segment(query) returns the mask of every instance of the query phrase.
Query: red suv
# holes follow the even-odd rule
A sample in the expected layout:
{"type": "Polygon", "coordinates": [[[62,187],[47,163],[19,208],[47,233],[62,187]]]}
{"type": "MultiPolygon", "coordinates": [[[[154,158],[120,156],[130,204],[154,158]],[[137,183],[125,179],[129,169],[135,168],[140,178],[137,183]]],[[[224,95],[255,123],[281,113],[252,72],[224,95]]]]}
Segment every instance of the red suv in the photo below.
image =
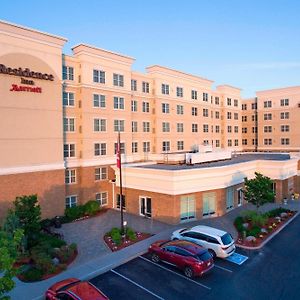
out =
{"type": "Polygon", "coordinates": [[[88,281],[81,281],[75,278],[71,278],[58,282],[53,285],[47,290],[45,295],[47,300],[79,300],[77,299],[84,300],[108,300],[109,298],[105,295],[98,289],[88,281]]]}
{"type": "Polygon", "coordinates": [[[214,262],[212,257],[208,250],[196,244],[187,241],[177,240],[175,241],[158,241],[152,244],[149,248],[149,252],[151,256],[152,261],[156,263],[160,261],[164,261],[173,265],[177,267],[182,270],[186,276],[190,278],[194,276],[200,276],[214,267],[214,262]]]}

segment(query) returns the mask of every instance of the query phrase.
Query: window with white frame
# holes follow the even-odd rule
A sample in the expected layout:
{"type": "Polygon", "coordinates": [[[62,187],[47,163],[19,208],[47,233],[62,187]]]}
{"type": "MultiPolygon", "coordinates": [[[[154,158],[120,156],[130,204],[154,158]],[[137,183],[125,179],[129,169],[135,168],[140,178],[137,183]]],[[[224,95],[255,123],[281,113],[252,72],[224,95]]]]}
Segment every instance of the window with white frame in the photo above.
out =
{"type": "Polygon", "coordinates": [[[147,142],[143,142],[143,152],[147,152],[146,153],[150,152],[150,143],[148,140],[147,142]]]}
{"type": "Polygon", "coordinates": [[[192,125],[192,132],[194,133],[198,132],[198,124],[194,123],[192,125]]]}
{"type": "Polygon", "coordinates": [[[76,169],[66,169],[65,172],[65,183],[67,184],[71,184],[76,183],[76,169]]]}
{"type": "Polygon", "coordinates": [[[268,133],[272,132],[272,126],[264,126],[264,133],[268,133]]]}
{"type": "Polygon", "coordinates": [[[73,106],[71,107],[75,106],[75,100],[74,93],[70,92],[63,92],[63,105],[66,106],[73,106]]]}
{"type": "Polygon", "coordinates": [[[132,121],[132,132],[137,132],[138,130],[138,122],[136,121],[132,121]]]}
{"type": "Polygon", "coordinates": [[[162,144],[162,151],[165,152],[170,151],[170,141],[163,141],[162,144]]]}
{"type": "Polygon", "coordinates": [[[146,121],[144,122],[143,123],[143,132],[150,132],[150,122],[146,121]]]}
{"type": "Polygon", "coordinates": [[[203,93],[203,101],[209,102],[208,101],[208,93],[203,93]]]}
{"type": "Polygon", "coordinates": [[[75,144],[64,144],[64,157],[66,158],[71,157],[75,157],[75,144]]]}
{"type": "Polygon", "coordinates": [[[107,129],[106,123],[107,125],[107,120],[105,119],[94,119],[94,131],[97,132],[106,132],[106,127],[107,129]]]}
{"type": "Polygon", "coordinates": [[[170,111],[169,103],[162,103],[162,113],[169,113],[170,111]]]}
{"type": "Polygon", "coordinates": [[[289,145],[290,143],[290,139],[288,138],[281,138],[281,145],[289,145]]]}
{"type": "Polygon", "coordinates": [[[265,138],[264,141],[264,145],[272,145],[272,139],[270,138],[265,138]]]}
{"type": "Polygon", "coordinates": [[[242,122],[247,122],[247,116],[242,116],[242,122]]]}
{"type": "Polygon", "coordinates": [[[177,141],[177,150],[182,151],[180,150],[184,150],[184,141],[177,141]]]}
{"type": "Polygon", "coordinates": [[[133,112],[137,112],[137,106],[138,104],[136,100],[132,100],[131,103],[131,111],[133,112]]]}
{"type": "Polygon", "coordinates": [[[289,132],[290,130],[290,126],[288,125],[281,125],[281,132],[289,132]]]}
{"type": "Polygon", "coordinates": [[[137,80],[135,80],[131,79],[131,91],[137,91],[137,80]]]}
{"type": "Polygon", "coordinates": [[[242,104],[242,110],[247,110],[247,104],[242,104]]]}
{"type": "Polygon", "coordinates": [[[270,100],[266,101],[264,101],[264,108],[271,108],[272,106],[272,101],[270,100]]]}
{"type": "MultiPolygon", "coordinates": [[[[125,144],[126,143],[122,142],[120,144],[120,152],[121,154],[125,154],[125,144]]],[[[115,143],[114,146],[114,154],[117,154],[118,144],[119,143],[115,143]]]]}
{"type": "Polygon", "coordinates": [[[215,143],[216,147],[220,147],[220,140],[216,140],[215,143]]]}
{"type": "Polygon", "coordinates": [[[247,139],[242,139],[242,145],[247,145],[247,139]]]}
{"type": "Polygon", "coordinates": [[[125,121],[123,120],[114,120],[114,131],[117,132],[124,132],[125,125],[125,121]]]}
{"type": "Polygon", "coordinates": [[[168,122],[162,122],[162,132],[170,132],[170,123],[168,122]]]}
{"type": "Polygon", "coordinates": [[[242,133],[247,133],[247,127],[243,127],[242,129],[242,133]]]}
{"type": "Polygon", "coordinates": [[[124,110],[124,98],[122,97],[114,97],[114,109],[117,109],[124,110]]]}
{"type": "Polygon", "coordinates": [[[115,86],[124,87],[124,75],[114,73],[113,76],[113,85],[115,86]]]}
{"type": "Polygon", "coordinates": [[[258,128],[256,127],[252,127],[252,133],[257,133],[258,132],[258,128]]]}
{"type": "Polygon", "coordinates": [[[205,108],[203,108],[203,115],[204,117],[208,117],[209,115],[209,110],[205,108]]]}
{"type": "Polygon", "coordinates": [[[231,147],[232,145],[232,140],[230,138],[228,141],[228,146],[231,147]]]}
{"type": "Polygon", "coordinates": [[[96,167],[95,170],[95,181],[106,180],[108,179],[108,171],[107,167],[96,167]]]}
{"type": "Polygon", "coordinates": [[[267,113],[265,114],[264,115],[264,120],[272,120],[272,113],[267,113]]]}
{"type": "Polygon", "coordinates": [[[106,99],[105,95],[98,94],[94,94],[93,97],[93,104],[94,108],[105,108],[106,106],[106,99]]]}
{"type": "Polygon", "coordinates": [[[220,127],[221,126],[217,125],[215,127],[215,132],[218,133],[220,132],[220,127]]]}
{"type": "Polygon", "coordinates": [[[230,133],[232,132],[232,126],[228,125],[230,126],[227,126],[227,132],[230,133]]]}
{"type": "Polygon", "coordinates": [[[147,102],[143,101],[142,104],[142,112],[149,113],[150,111],[150,106],[149,102],[147,102]]]}
{"type": "Polygon", "coordinates": [[[197,116],[198,114],[198,109],[199,108],[195,107],[190,108],[192,109],[192,116],[197,116]]]}
{"type": "Polygon", "coordinates": [[[289,106],[289,99],[281,99],[280,101],[280,105],[283,106],[289,106]]]}
{"type": "Polygon", "coordinates": [[[161,90],[162,94],[169,95],[169,85],[167,84],[162,84],[161,86],[161,90]]]}
{"type": "Polygon", "coordinates": [[[137,153],[138,151],[138,142],[132,142],[132,153],[137,153]]]}
{"type": "Polygon", "coordinates": [[[94,155],[97,156],[103,156],[107,154],[107,150],[106,143],[95,143],[94,146],[94,155]]]}
{"type": "Polygon", "coordinates": [[[221,104],[220,103],[219,97],[215,97],[215,104],[217,105],[221,104]]]}
{"type": "Polygon", "coordinates": [[[63,80],[69,80],[73,81],[74,79],[74,68],[69,66],[63,66],[63,80]]]}
{"type": "Polygon", "coordinates": [[[176,89],[176,93],[177,97],[183,97],[183,88],[181,87],[177,87],[176,89]]]}
{"type": "Polygon", "coordinates": [[[218,111],[215,112],[215,117],[216,119],[220,119],[220,112],[218,111]]]}
{"type": "Polygon", "coordinates": [[[197,100],[198,98],[197,94],[197,90],[191,90],[191,97],[193,100],[197,100]]]}
{"type": "Polygon", "coordinates": [[[99,204],[100,206],[104,206],[107,205],[108,201],[108,193],[106,192],[98,192],[100,193],[96,193],[95,196],[96,201],[100,203],[99,204]]]}
{"type": "Polygon", "coordinates": [[[239,114],[238,113],[234,113],[234,120],[238,120],[239,118],[239,114]]]}
{"type": "Polygon", "coordinates": [[[209,125],[207,124],[203,124],[203,131],[204,133],[208,133],[209,131],[209,125]]]}
{"type": "Polygon", "coordinates": [[[253,115],[251,116],[252,120],[253,121],[257,121],[257,115],[253,115]]]}
{"type": "Polygon", "coordinates": [[[183,115],[184,113],[184,109],[183,105],[177,105],[177,114],[179,115],[183,115]]]}
{"type": "Polygon", "coordinates": [[[252,145],[258,145],[258,140],[256,139],[252,139],[252,145]]]}
{"type": "Polygon", "coordinates": [[[231,112],[227,112],[227,119],[232,119],[232,113],[231,112]]]}
{"type": "Polygon", "coordinates": [[[234,141],[234,146],[238,146],[239,145],[239,141],[240,140],[236,139],[234,141]]]}
{"type": "Polygon", "coordinates": [[[65,199],[65,207],[68,208],[75,207],[77,204],[77,195],[72,195],[74,196],[67,196],[65,199]]]}
{"type": "Polygon", "coordinates": [[[234,106],[237,107],[238,107],[238,100],[236,99],[234,99],[234,106]]]}
{"type": "Polygon", "coordinates": [[[149,93],[149,82],[142,82],[142,92],[145,93],[149,93]]]}
{"type": "Polygon", "coordinates": [[[238,126],[234,126],[234,132],[237,133],[239,132],[239,127],[238,126]]]}
{"type": "Polygon", "coordinates": [[[93,82],[97,83],[101,83],[104,84],[105,82],[105,71],[99,70],[95,70],[94,68],[93,73],[93,82]]]}
{"type": "Polygon", "coordinates": [[[184,132],[184,124],[182,123],[177,123],[177,132],[184,132]]]}
{"type": "Polygon", "coordinates": [[[230,106],[231,106],[232,102],[231,103],[231,98],[227,98],[227,105],[230,106]]]}
{"type": "Polygon", "coordinates": [[[280,118],[283,119],[289,119],[289,112],[281,112],[280,114],[280,118]]]}
{"type": "Polygon", "coordinates": [[[63,119],[64,123],[64,132],[75,132],[75,118],[68,118],[66,117],[63,119]]]}

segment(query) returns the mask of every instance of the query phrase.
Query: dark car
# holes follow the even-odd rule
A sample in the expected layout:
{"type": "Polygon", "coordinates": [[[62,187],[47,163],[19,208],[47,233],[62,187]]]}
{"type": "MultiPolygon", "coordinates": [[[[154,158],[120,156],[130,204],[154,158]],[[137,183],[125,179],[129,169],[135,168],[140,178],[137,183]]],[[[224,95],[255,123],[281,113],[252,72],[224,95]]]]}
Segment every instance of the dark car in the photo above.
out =
{"type": "Polygon", "coordinates": [[[53,285],[47,290],[45,295],[47,300],[104,300],[110,299],[105,295],[98,289],[88,281],[81,281],[75,278],[71,278],[58,282],[53,285]]]}
{"type": "Polygon", "coordinates": [[[179,240],[175,241],[158,241],[152,244],[149,248],[149,252],[152,261],[156,263],[160,261],[164,261],[175,266],[183,271],[185,275],[190,278],[196,276],[201,276],[205,273],[210,270],[214,267],[214,263],[212,255],[208,251],[208,250],[196,244],[186,241],[179,240]]]}

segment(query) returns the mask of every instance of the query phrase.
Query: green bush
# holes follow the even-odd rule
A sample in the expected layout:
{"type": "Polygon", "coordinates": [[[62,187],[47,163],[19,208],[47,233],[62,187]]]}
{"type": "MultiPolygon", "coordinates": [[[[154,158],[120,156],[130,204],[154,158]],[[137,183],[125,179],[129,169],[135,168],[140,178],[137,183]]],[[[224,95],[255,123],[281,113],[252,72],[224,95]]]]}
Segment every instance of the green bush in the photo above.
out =
{"type": "Polygon", "coordinates": [[[269,216],[267,217],[273,218],[277,216],[280,216],[281,213],[286,212],[286,213],[290,211],[289,210],[284,208],[280,208],[282,207],[271,210],[266,213],[269,216]]]}
{"type": "Polygon", "coordinates": [[[130,228],[128,227],[126,230],[126,237],[133,241],[137,240],[136,239],[136,235],[134,231],[130,228]]]}
{"type": "Polygon", "coordinates": [[[85,207],[82,205],[78,205],[78,206],[67,208],[65,210],[65,216],[67,221],[70,222],[82,217],[85,215],[85,207]]]}
{"type": "Polygon", "coordinates": [[[34,268],[30,268],[30,269],[23,273],[22,274],[23,278],[24,276],[24,280],[29,282],[38,281],[42,279],[43,273],[41,270],[34,268]]]}
{"type": "Polygon", "coordinates": [[[37,245],[41,245],[41,244],[51,248],[59,248],[64,245],[66,245],[66,242],[63,240],[54,236],[48,235],[49,234],[40,233],[37,243],[39,244],[37,245]]]}
{"type": "Polygon", "coordinates": [[[53,223],[51,219],[43,219],[40,223],[41,227],[43,228],[47,228],[51,227],[53,223]]]}
{"type": "Polygon", "coordinates": [[[257,215],[252,217],[252,224],[255,225],[262,227],[262,226],[266,225],[267,221],[268,221],[268,217],[263,214],[257,214],[257,215]]]}
{"type": "Polygon", "coordinates": [[[90,215],[88,216],[92,216],[98,213],[100,209],[100,205],[98,201],[92,200],[88,201],[84,206],[85,214],[90,215]]]}
{"type": "Polygon", "coordinates": [[[259,214],[255,211],[251,210],[245,210],[247,211],[243,211],[241,214],[245,221],[251,221],[259,214]]]}
{"type": "Polygon", "coordinates": [[[118,228],[113,228],[108,234],[110,235],[114,243],[116,243],[116,245],[120,245],[121,243],[121,230],[118,228]]]}
{"type": "Polygon", "coordinates": [[[241,232],[245,230],[244,226],[243,228],[243,224],[244,222],[243,217],[239,216],[235,219],[234,224],[238,232],[241,232]]]}
{"type": "Polygon", "coordinates": [[[76,244],[72,244],[68,246],[63,246],[55,252],[55,256],[59,259],[60,263],[64,264],[68,263],[70,259],[74,256],[76,251],[77,251],[77,246],[76,244]]]}
{"type": "Polygon", "coordinates": [[[257,237],[261,232],[261,228],[258,226],[253,226],[251,229],[246,231],[247,236],[252,236],[257,237]]]}
{"type": "Polygon", "coordinates": [[[34,261],[35,263],[35,268],[41,270],[43,274],[47,274],[52,273],[55,271],[55,267],[50,256],[48,255],[41,255],[40,253],[40,255],[36,257],[34,261]]]}

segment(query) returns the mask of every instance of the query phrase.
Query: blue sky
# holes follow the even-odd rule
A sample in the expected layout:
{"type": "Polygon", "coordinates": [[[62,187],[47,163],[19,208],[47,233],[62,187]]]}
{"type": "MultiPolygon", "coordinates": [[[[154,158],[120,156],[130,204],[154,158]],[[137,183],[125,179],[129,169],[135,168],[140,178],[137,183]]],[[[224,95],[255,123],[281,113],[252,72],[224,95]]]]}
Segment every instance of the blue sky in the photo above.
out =
{"type": "Polygon", "coordinates": [[[136,1],[130,0],[98,1],[58,0],[46,1],[20,0],[6,1],[0,2],[0,19],[69,38],[63,52],[70,54],[72,46],[79,43],[86,43],[131,56],[137,59],[132,69],[144,72],[145,67],[154,64],[158,64],[214,80],[216,84],[228,84],[242,88],[244,97],[251,97],[255,95],[255,91],[279,87],[300,85],[300,1],[256,0],[241,1],[234,0],[188,1],[166,0],[136,1]]]}

